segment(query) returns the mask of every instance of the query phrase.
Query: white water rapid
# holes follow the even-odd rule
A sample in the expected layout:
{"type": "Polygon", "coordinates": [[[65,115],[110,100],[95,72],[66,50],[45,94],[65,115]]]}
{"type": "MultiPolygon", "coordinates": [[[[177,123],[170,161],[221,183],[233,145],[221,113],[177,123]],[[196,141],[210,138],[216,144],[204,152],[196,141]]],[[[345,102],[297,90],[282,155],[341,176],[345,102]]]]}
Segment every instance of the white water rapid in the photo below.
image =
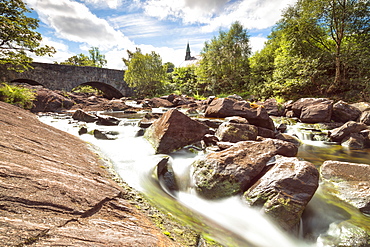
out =
{"type": "MultiPolygon", "coordinates": [[[[170,155],[170,160],[178,182],[181,181],[179,185],[180,191],[174,195],[170,195],[164,191],[153,177],[153,171],[158,163],[165,155],[155,155],[151,146],[143,137],[137,136],[139,129],[137,125],[139,118],[134,116],[123,118],[119,126],[98,126],[93,123],[86,124],[88,131],[95,129],[110,131],[115,134],[116,140],[97,140],[92,134],[77,135],[81,123],[77,123],[69,117],[40,116],[40,120],[57,128],[77,136],[97,147],[113,164],[116,171],[130,186],[143,193],[165,210],[183,220],[190,217],[196,218],[195,222],[202,222],[202,224],[192,224],[194,228],[207,234],[225,246],[287,247],[316,246],[316,242],[308,243],[301,239],[289,236],[255,210],[245,205],[240,198],[236,196],[222,200],[210,201],[198,197],[191,188],[190,169],[190,164],[203,153],[196,154],[185,150],[181,150],[170,155]],[[181,215],[174,208],[183,208],[181,215]]],[[[321,219],[316,218],[304,224],[314,224],[321,219]]],[[[318,231],[315,237],[319,236],[322,232],[318,231]]],[[[321,203],[316,200],[312,204],[321,203]]],[[[314,225],[308,226],[314,228],[314,225]]]]}

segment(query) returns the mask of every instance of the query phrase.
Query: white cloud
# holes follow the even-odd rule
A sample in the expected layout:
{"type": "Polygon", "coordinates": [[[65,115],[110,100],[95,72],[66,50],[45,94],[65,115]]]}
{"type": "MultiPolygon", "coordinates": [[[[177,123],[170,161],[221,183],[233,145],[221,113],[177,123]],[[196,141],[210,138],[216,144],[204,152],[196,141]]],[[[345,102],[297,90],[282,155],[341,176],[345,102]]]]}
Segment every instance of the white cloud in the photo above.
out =
{"type": "Polygon", "coordinates": [[[254,37],[250,37],[250,44],[252,49],[252,53],[256,52],[257,51],[262,50],[262,49],[264,46],[264,44],[267,40],[267,38],[258,36],[254,37]]]}
{"type": "Polygon", "coordinates": [[[114,29],[106,20],[99,18],[90,11],[85,5],[69,0],[46,0],[42,1],[34,0],[27,0],[30,6],[36,10],[41,20],[55,31],[55,35],[59,38],[71,41],[85,43],[91,46],[96,46],[101,48],[104,50],[109,49],[117,45],[132,43],[120,32],[114,29]]]}
{"type": "Polygon", "coordinates": [[[116,9],[122,4],[122,0],[83,0],[86,4],[91,5],[95,8],[105,8],[116,9]]]}
{"type": "Polygon", "coordinates": [[[196,23],[205,25],[202,30],[204,32],[210,32],[217,31],[220,27],[228,28],[233,22],[238,21],[246,28],[251,29],[264,29],[272,26],[280,19],[282,9],[297,1],[295,0],[242,0],[230,2],[226,0],[180,0],[175,2],[171,0],[148,0],[143,6],[146,14],[160,19],[181,20],[186,24],[194,24],[196,23]]]}

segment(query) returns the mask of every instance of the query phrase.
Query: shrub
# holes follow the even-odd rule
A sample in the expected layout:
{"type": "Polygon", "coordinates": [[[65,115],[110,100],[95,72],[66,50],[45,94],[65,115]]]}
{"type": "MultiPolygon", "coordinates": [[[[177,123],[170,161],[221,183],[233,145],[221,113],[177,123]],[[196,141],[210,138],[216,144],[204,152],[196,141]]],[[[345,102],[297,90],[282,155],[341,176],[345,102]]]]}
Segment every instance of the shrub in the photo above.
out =
{"type": "Polygon", "coordinates": [[[98,89],[88,85],[82,85],[78,86],[73,89],[72,88],[72,92],[79,93],[89,93],[97,95],[104,95],[104,92],[98,89]]]}
{"type": "Polygon", "coordinates": [[[35,92],[31,89],[20,86],[18,86],[10,85],[6,83],[2,83],[0,86],[0,101],[4,101],[4,102],[19,106],[25,109],[31,109],[33,106],[33,102],[35,99],[35,92]]]}

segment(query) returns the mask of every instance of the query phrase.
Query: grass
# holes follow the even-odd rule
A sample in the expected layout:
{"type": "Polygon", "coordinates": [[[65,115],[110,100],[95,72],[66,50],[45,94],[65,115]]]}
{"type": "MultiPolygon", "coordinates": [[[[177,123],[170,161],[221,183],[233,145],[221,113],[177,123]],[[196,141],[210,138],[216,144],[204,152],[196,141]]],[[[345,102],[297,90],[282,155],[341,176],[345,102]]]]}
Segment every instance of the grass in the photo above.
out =
{"type": "Polygon", "coordinates": [[[35,92],[31,89],[20,86],[18,86],[10,85],[6,83],[2,83],[0,86],[0,101],[2,101],[11,104],[16,105],[25,109],[31,109],[33,106],[33,101],[36,99],[35,92]]]}

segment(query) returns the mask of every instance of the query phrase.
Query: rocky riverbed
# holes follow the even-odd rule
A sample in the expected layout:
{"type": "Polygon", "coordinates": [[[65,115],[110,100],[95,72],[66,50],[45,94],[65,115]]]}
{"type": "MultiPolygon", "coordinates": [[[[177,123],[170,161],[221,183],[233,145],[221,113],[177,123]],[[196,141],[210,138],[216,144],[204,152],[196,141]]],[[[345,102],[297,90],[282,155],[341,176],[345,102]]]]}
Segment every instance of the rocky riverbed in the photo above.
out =
{"type": "Polygon", "coordinates": [[[113,179],[112,174],[108,170],[109,165],[85,143],[76,137],[56,129],[40,122],[34,114],[14,106],[0,102],[0,246],[7,246],[121,246],[196,246],[199,236],[194,232],[173,221],[169,223],[168,217],[151,206],[138,194],[133,191],[118,178],[113,179]],[[167,237],[172,231],[171,238],[167,237]]]}
{"type": "MultiPolygon", "coordinates": [[[[73,110],[73,120],[83,122],[95,122],[100,125],[120,125],[120,119],[87,112],[104,110],[119,111],[125,114],[132,114],[138,111],[159,107],[170,108],[161,114],[149,113],[140,121],[141,133],[152,145],[156,154],[169,154],[188,145],[203,151],[206,155],[192,164],[192,177],[194,181],[194,188],[200,196],[210,199],[218,199],[233,196],[241,196],[245,203],[260,210],[286,231],[298,235],[302,216],[320,184],[342,201],[354,207],[364,215],[369,215],[370,196],[369,183],[370,165],[327,160],[324,164],[317,165],[296,158],[300,142],[296,136],[285,133],[290,121],[311,124],[306,130],[313,140],[319,140],[331,145],[342,146],[351,150],[367,150],[370,146],[370,108],[368,103],[351,105],[342,101],[335,102],[328,99],[305,98],[282,105],[273,100],[251,103],[234,96],[220,99],[212,97],[201,102],[182,96],[171,95],[141,101],[141,108],[131,107],[125,99],[107,100],[98,96],[54,92],[40,88],[33,112],[73,110]],[[193,119],[188,116],[200,114],[209,119],[203,120],[193,119]]],[[[84,145],[73,144],[62,132],[49,143],[49,138],[39,139],[39,127],[28,127],[22,117],[13,116],[18,124],[8,123],[6,116],[0,123],[10,128],[14,126],[31,135],[36,135],[36,139],[20,136],[21,144],[4,134],[4,154],[8,149],[26,156],[26,168],[37,173],[26,180],[26,171],[20,179],[37,184],[29,186],[32,196],[41,192],[33,188],[39,188],[47,194],[41,194],[42,202],[29,200],[32,206],[26,206],[32,216],[34,208],[45,212],[59,215],[72,214],[72,219],[60,220],[51,227],[41,226],[36,235],[23,239],[23,243],[45,241],[54,230],[75,224],[107,210],[131,211],[122,206],[110,206],[121,198],[126,203],[124,195],[131,194],[108,178],[107,171],[101,168],[86,150],[79,150],[84,145]],[[100,170],[87,168],[86,177],[88,181],[93,181],[91,193],[102,190],[98,195],[83,194],[78,198],[71,197],[72,192],[81,193],[86,190],[76,190],[90,185],[85,178],[85,174],[77,168],[77,163],[95,164],[100,170]],[[61,190],[58,186],[73,182],[71,171],[83,175],[79,182],[61,190]],[[53,169],[34,166],[35,162],[42,164],[46,162],[53,169]],[[56,173],[67,174],[65,179],[54,178],[56,173]],[[115,185],[111,188],[99,187],[95,186],[111,183],[115,185]],[[47,147],[47,155],[39,145],[47,147]],[[44,179],[50,176],[57,181],[44,179]],[[36,175],[46,173],[41,179],[36,175]],[[49,147],[59,148],[56,152],[49,147]],[[62,145],[57,145],[59,137],[62,145]],[[32,158],[35,152],[41,153],[32,158]],[[68,147],[74,150],[69,152],[68,147]],[[98,178],[93,176],[99,174],[98,178]]],[[[340,223],[331,224],[325,236],[321,234],[313,237],[326,246],[330,246],[334,243],[343,246],[368,246],[370,242],[370,229],[366,226],[357,225],[350,221],[344,221],[340,223]],[[331,227],[344,233],[338,236],[336,231],[330,232],[331,227]]],[[[158,177],[164,179],[164,186],[171,191],[177,191],[176,181],[169,165],[164,158],[158,165],[158,177]]],[[[159,241],[153,245],[140,242],[137,246],[160,246],[168,239],[154,227],[158,234],[153,241],[159,241]]],[[[93,130],[94,136],[99,139],[114,140],[114,133],[93,130]]],[[[13,195],[12,189],[9,196],[5,193],[6,202],[12,201],[22,204],[24,200],[13,195]]],[[[198,239],[197,234],[190,231],[191,241],[183,244],[187,246],[197,245],[198,239]]],[[[25,182],[21,182],[15,188],[29,196],[29,191],[22,187],[25,182]]],[[[2,209],[7,212],[15,212],[5,203],[2,209]]],[[[18,173],[2,176],[18,179],[18,173]]],[[[177,236],[165,231],[167,235],[176,240],[177,236]]],[[[88,230],[102,224],[92,224],[92,228],[86,223],[88,230]]],[[[88,129],[80,128],[80,134],[87,133],[88,129]]],[[[105,227],[118,224],[111,220],[105,227]]],[[[96,237],[104,242],[104,234],[96,237]]],[[[103,213],[104,217],[111,217],[110,213],[103,213]]],[[[125,214],[117,218],[131,218],[125,214]]],[[[142,239],[141,234],[134,238],[142,239]]],[[[169,241],[174,246],[178,243],[169,241]]],[[[169,246],[166,241],[162,246],[169,246]]],[[[53,132],[49,130],[45,134],[53,132]]]]}

